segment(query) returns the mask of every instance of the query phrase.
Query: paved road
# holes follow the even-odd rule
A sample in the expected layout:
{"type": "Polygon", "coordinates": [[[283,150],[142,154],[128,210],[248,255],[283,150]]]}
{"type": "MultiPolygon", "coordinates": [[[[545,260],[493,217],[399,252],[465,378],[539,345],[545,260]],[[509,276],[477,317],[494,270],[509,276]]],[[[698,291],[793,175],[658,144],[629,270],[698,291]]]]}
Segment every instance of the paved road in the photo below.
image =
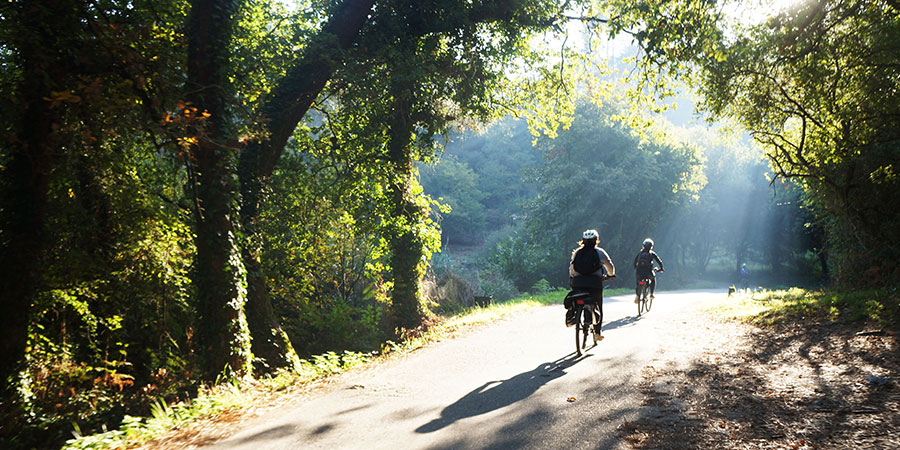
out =
{"type": "MultiPolygon", "coordinates": [[[[462,337],[440,343],[362,373],[345,377],[333,388],[309,396],[257,418],[233,436],[214,445],[213,449],[474,449],[554,449],[558,448],[619,449],[628,448],[615,429],[625,421],[637,419],[642,398],[637,389],[643,367],[655,362],[673,326],[690,326],[690,311],[697,302],[714,296],[724,299],[724,292],[660,292],[650,313],[638,318],[632,296],[607,298],[604,308],[604,340],[581,357],[574,355],[574,329],[563,326],[563,307],[557,304],[520,313],[462,337]]],[[[695,353],[686,344],[677,357],[689,361],[695,353]]]]}

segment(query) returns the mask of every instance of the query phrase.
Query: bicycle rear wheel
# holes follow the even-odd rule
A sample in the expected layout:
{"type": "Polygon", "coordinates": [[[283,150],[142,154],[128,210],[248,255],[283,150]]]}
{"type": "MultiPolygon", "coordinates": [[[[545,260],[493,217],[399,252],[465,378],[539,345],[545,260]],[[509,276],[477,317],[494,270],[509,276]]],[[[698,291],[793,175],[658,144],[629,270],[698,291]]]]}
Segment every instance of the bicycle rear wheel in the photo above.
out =
{"type": "Polygon", "coordinates": [[[587,307],[583,309],[582,318],[584,322],[582,328],[583,337],[582,342],[582,349],[587,347],[588,336],[592,334],[592,330],[593,312],[591,306],[585,305],[587,307]]]}
{"type": "Polygon", "coordinates": [[[576,310],[575,313],[575,335],[576,353],[578,356],[582,356],[581,343],[581,328],[583,327],[582,320],[583,311],[584,311],[583,305],[575,305],[576,310]]]}

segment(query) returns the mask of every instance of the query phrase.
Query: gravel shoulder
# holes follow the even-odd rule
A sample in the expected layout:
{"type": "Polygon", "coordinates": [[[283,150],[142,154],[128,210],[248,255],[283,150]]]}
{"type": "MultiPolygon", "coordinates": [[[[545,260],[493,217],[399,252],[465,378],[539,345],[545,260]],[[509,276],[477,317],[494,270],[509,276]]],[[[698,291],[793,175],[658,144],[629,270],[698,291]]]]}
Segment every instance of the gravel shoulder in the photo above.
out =
{"type": "Polygon", "coordinates": [[[684,320],[675,337],[655,361],[644,368],[640,389],[644,397],[639,418],[620,427],[626,441],[636,449],[688,449],[707,448],[730,449],[900,449],[900,390],[897,385],[900,366],[900,348],[896,332],[870,329],[863,324],[829,323],[799,321],[775,326],[758,327],[739,322],[722,320],[701,312],[692,321],[684,320]],[[694,345],[703,347],[702,355],[686,368],[676,354],[694,345]]]}

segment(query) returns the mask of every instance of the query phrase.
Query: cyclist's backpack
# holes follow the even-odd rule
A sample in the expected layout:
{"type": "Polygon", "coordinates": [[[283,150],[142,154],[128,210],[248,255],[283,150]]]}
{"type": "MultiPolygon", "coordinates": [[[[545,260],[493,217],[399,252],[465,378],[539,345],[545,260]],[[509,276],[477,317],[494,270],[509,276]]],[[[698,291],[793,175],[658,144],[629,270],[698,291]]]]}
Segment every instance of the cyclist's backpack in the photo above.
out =
{"type": "Polygon", "coordinates": [[[649,252],[642,252],[638,254],[637,263],[637,269],[652,269],[653,255],[649,252]]]}
{"type": "Polygon", "coordinates": [[[573,260],[573,267],[576,272],[582,275],[591,275],[601,268],[601,264],[599,254],[595,248],[581,248],[576,253],[573,260]]]}

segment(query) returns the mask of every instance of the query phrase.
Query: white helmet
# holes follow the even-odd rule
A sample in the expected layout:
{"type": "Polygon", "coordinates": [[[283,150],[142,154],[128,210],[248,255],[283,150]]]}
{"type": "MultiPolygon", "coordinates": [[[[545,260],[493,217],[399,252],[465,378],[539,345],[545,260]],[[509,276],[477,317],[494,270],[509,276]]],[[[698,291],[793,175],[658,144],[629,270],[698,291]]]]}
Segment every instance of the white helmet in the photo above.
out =
{"type": "Polygon", "coordinates": [[[646,238],[643,242],[643,247],[646,248],[652,248],[654,244],[653,240],[649,238],[646,238]]]}
{"type": "Polygon", "coordinates": [[[583,236],[581,237],[585,240],[592,239],[598,239],[599,237],[597,230],[593,229],[588,229],[583,232],[583,236]]]}

